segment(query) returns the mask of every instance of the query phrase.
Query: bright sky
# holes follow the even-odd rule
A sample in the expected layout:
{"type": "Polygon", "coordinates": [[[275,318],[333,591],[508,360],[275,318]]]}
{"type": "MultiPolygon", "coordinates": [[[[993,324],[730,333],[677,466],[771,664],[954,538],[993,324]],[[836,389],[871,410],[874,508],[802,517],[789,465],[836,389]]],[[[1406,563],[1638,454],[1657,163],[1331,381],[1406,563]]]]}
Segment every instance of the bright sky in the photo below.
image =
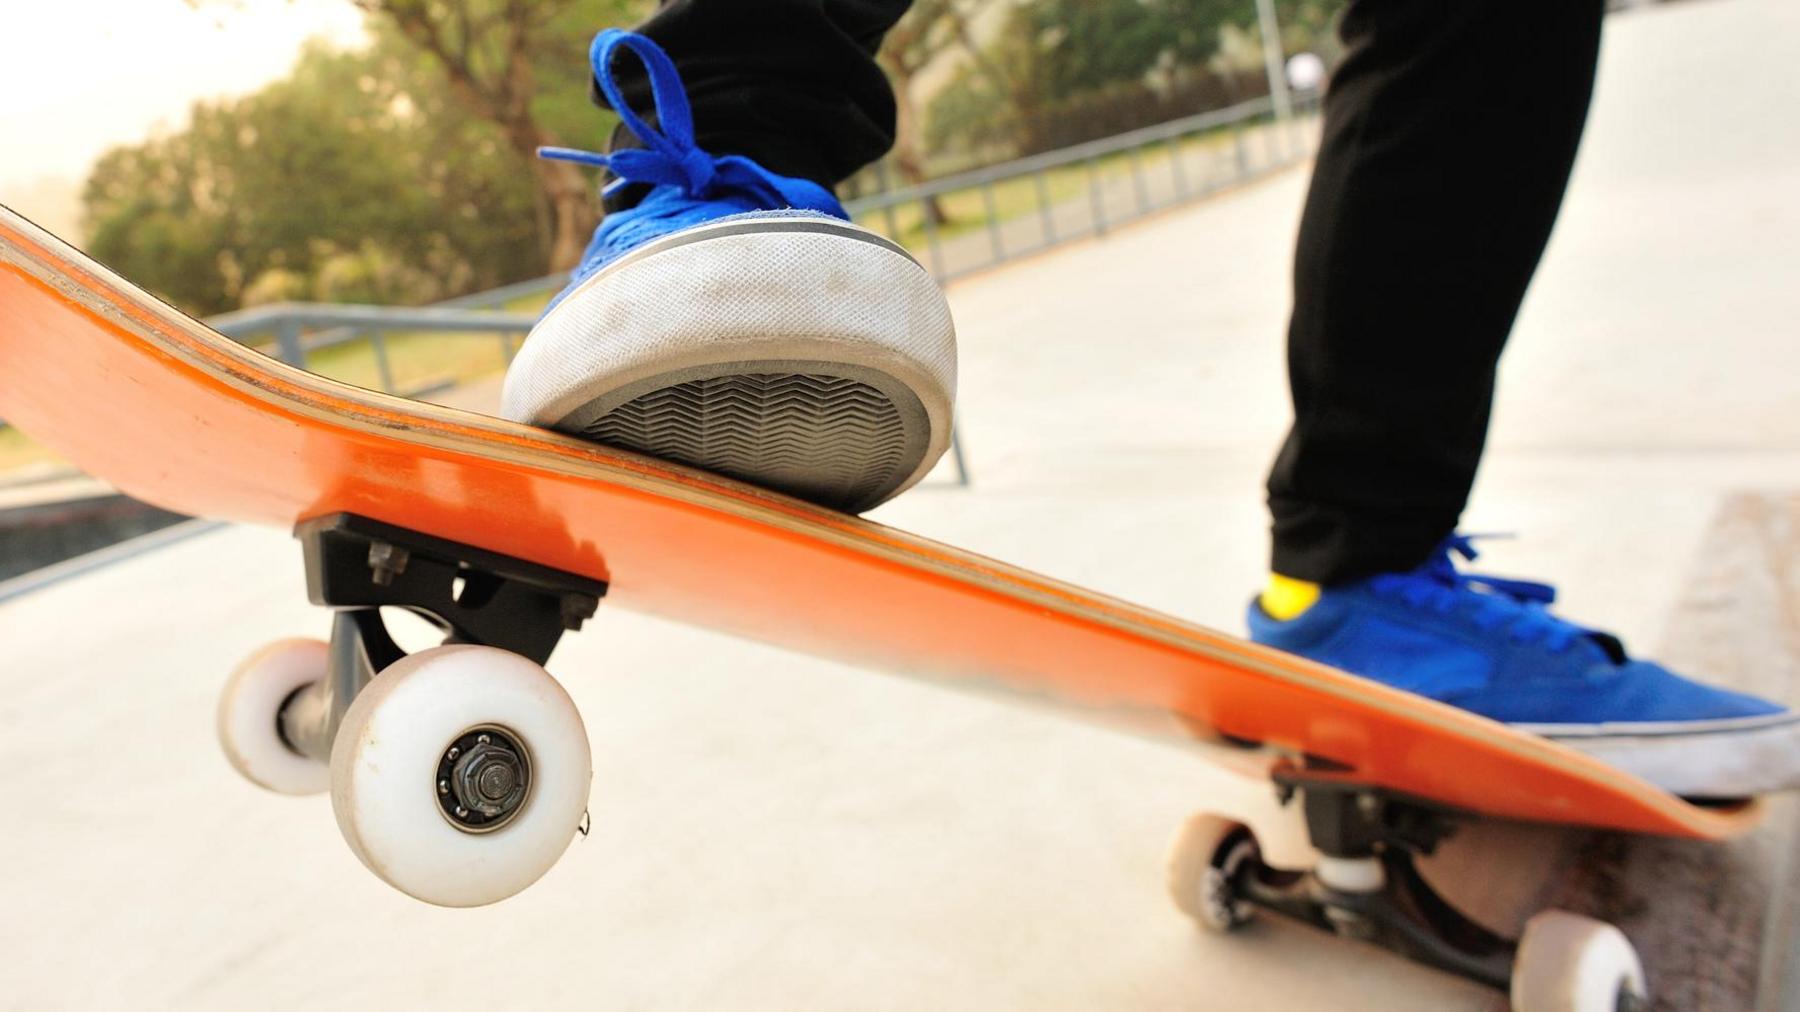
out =
{"type": "MultiPolygon", "coordinates": [[[[206,0],[197,11],[181,0],[0,0],[6,24],[0,36],[0,203],[52,202],[47,194],[77,185],[94,158],[112,144],[141,140],[155,128],[180,126],[194,99],[245,93],[287,73],[305,40],[318,35],[349,44],[362,39],[361,16],[349,0],[206,0]]],[[[60,217],[56,210],[44,208],[43,217],[60,217]]]]}

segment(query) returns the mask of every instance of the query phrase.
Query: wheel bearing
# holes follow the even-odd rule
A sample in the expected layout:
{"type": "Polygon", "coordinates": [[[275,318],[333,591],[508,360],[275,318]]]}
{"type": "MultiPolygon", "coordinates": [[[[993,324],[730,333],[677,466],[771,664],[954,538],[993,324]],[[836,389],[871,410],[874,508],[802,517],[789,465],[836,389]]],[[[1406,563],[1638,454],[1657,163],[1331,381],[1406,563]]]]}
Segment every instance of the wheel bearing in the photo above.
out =
{"type": "Polygon", "coordinates": [[[461,732],[441,754],[433,784],[440,813],[458,830],[475,834],[492,832],[503,827],[523,810],[531,790],[531,765],[529,752],[518,734],[498,725],[478,725],[461,732]]]}

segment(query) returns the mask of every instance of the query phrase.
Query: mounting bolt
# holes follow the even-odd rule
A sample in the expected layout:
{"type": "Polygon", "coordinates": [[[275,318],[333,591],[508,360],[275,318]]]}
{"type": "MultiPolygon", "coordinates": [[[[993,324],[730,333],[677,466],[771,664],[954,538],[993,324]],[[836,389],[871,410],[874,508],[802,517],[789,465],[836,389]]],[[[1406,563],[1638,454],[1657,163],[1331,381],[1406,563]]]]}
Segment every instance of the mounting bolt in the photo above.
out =
{"type": "Polygon", "coordinates": [[[369,544],[368,563],[372,572],[372,581],[379,586],[390,586],[397,575],[403,573],[409,560],[410,554],[407,550],[386,542],[374,541],[369,544]]]}
{"type": "Polygon", "coordinates": [[[592,618],[598,608],[598,599],[589,595],[569,593],[562,596],[560,604],[561,619],[566,630],[579,631],[587,619],[592,618]]]}

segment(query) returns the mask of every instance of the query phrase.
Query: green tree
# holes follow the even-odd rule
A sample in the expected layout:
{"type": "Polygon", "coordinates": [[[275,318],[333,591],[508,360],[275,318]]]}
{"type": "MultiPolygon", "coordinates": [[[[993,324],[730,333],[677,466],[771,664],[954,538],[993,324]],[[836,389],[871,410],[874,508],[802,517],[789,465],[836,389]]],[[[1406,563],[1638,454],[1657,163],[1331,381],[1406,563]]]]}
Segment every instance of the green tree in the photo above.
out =
{"type": "MultiPolygon", "coordinates": [[[[602,27],[635,22],[650,10],[653,0],[345,0],[367,13],[372,30],[390,42],[401,41],[419,61],[411,80],[415,86],[429,85],[467,116],[491,125],[500,141],[517,154],[519,168],[535,181],[536,218],[548,264],[560,268],[574,265],[584,248],[599,215],[591,173],[569,163],[536,159],[535,149],[544,145],[600,143],[610,130],[610,120],[598,116],[587,100],[587,44],[602,27]]],[[[254,0],[188,0],[192,4],[247,3],[254,0]]],[[[402,51],[389,45],[389,52],[398,57],[402,51]]]]}
{"type": "MultiPolygon", "coordinates": [[[[886,37],[877,57],[892,81],[896,99],[897,119],[892,159],[905,180],[914,185],[924,182],[927,176],[917,91],[917,78],[951,48],[959,44],[972,49],[969,20],[992,0],[917,0],[886,37]]],[[[926,199],[923,210],[939,225],[947,223],[947,217],[938,200],[926,199]]]]}
{"type": "Polygon", "coordinates": [[[1023,77],[1032,85],[1036,102],[1050,104],[1118,82],[1142,79],[1154,66],[1167,45],[1168,24],[1157,10],[1137,0],[1038,0],[1018,7],[1006,37],[1023,46],[1013,63],[1028,71],[1023,77]]]}
{"type": "Polygon", "coordinates": [[[958,73],[931,106],[929,137],[938,145],[961,142],[974,147],[988,146],[996,136],[1011,137],[1013,148],[1033,148],[1035,132],[1058,104],[1123,83],[1144,81],[1173,50],[1193,51],[1206,32],[1181,34],[1173,27],[1175,7],[1191,12],[1206,6],[1206,0],[1033,0],[1013,6],[990,42],[958,73]]]}
{"type": "MultiPolygon", "coordinates": [[[[1101,127],[1119,110],[1141,113],[1179,85],[1204,79],[1219,62],[1222,39],[1234,39],[1256,30],[1256,9],[1251,0],[1027,0],[1011,8],[1002,27],[979,52],[981,58],[961,68],[927,108],[926,144],[935,150],[955,146],[982,152],[1037,150],[1066,135],[1077,112],[1101,127]]],[[[1312,47],[1325,34],[1343,0],[1277,0],[1284,38],[1291,51],[1312,47]]],[[[1226,60],[1226,71],[1236,71],[1235,63],[1226,60]]]]}
{"type": "MultiPolygon", "coordinates": [[[[1254,6],[1246,0],[1154,0],[1155,15],[1164,28],[1168,58],[1178,67],[1202,68],[1220,49],[1220,31],[1226,26],[1240,21],[1247,15],[1254,19],[1254,6]]],[[[1301,0],[1308,3],[1329,3],[1333,0],[1301,0]]],[[[1295,0],[1277,0],[1279,6],[1295,0]]]]}
{"type": "Polygon", "coordinates": [[[308,47],[288,78],[243,98],[195,104],[186,129],[105,153],[91,172],[82,195],[90,246],[95,254],[192,312],[208,313],[234,308],[252,288],[262,297],[275,290],[291,297],[297,283],[311,297],[343,297],[343,284],[313,290],[324,264],[349,255],[382,268],[390,297],[411,302],[543,272],[544,260],[533,213],[534,191],[516,153],[486,124],[449,107],[440,90],[419,79],[418,58],[407,49],[379,39],[368,51],[337,52],[316,43],[308,47]],[[258,283],[271,270],[289,276],[287,281],[258,283]]]}
{"type": "Polygon", "coordinates": [[[1341,55],[1342,45],[1337,34],[1338,20],[1348,0],[1275,0],[1275,7],[1284,49],[1288,54],[1311,50],[1332,63],[1341,55]]]}
{"type": "MultiPolygon", "coordinates": [[[[571,96],[586,94],[588,73],[585,57],[588,42],[598,28],[635,20],[648,9],[646,0],[350,0],[378,22],[388,24],[437,66],[451,97],[465,112],[494,125],[513,150],[526,160],[537,181],[540,219],[548,239],[548,260],[553,267],[572,267],[583,251],[598,215],[591,174],[570,163],[534,158],[538,146],[563,144],[567,135],[553,128],[552,120],[567,119],[571,96]]],[[[591,112],[582,125],[591,128],[594,122],[591,112]]]]}

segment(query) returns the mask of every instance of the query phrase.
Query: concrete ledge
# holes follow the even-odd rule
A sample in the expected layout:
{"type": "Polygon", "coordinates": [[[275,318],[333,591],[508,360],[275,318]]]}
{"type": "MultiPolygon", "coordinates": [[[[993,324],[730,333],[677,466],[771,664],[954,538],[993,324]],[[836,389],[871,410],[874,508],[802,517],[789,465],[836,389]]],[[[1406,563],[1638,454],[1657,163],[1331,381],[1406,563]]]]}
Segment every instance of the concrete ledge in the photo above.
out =
{"type": "MultiPolygon", "coordinates": [[[[1448,897],[1496,929],[1515,934],[1532,911],[1555,906],[1615,923],[1632,939],[1646,965],[1657,1010],[1723,1012],[1800,1009],[1800,952],[1793,930],[1800,917],[1800,863],[1793,855],[1800,838],[1800,808],[1790,796],[1769,799],[1764,823],[1750,835],[1723,845],[1529,825],[1485,824],[1470,827],[1426,864],[1426,872],[1448,897]]],[[[1727,497],[1708,532],[1686,589],[1672,613],[1658,657],[1675,669],[1795,705],[1800,699],[1800,494],[1743,494],[1727,497]]],[[[1506,1009],[1505,999],[1496,998],[1493,1009],[1506,1009]]]]}
{"type": "MultiPolygon", "coordinates": [[[[1747,837],[1722,846],[1601,834],[1582,840],[1569,867],[1546,895],[1547,903],[1581,909],[1617,923],[1634,940],[1649,967],[1659,1010],[1794,1009],[1800,996],[1792,928],[1796,917],[1793,849],[1800,836],[1800,815],[1791,796],[1771,799],[1764,825],[1747,837]]],[[[1673,614],[1660,655],[1672,668],[1795,705],[1800,699],[1800,494],[1744,494],[1727,498],[1705,540],[1692,579],[1673,614]]]]}

